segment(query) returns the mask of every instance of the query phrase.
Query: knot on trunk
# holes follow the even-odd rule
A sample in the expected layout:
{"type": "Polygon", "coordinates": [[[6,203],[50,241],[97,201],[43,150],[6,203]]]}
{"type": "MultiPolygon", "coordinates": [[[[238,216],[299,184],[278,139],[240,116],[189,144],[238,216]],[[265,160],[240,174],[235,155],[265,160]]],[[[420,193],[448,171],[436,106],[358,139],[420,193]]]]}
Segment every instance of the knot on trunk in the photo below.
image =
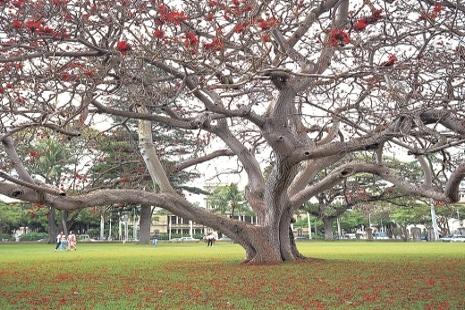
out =
{"type": "Polygon", "coordinates": [[[265,76],[269,76],[272,82],[276,87],[279,91],[285,88],[290,77],[289,73],[281,70],[277,70],[275,71],[270,71],[266,73],[265,72],[265,76]]]}
{"type": "Polygon", "coordinates": [[[345,178],[349,176],[353,173],[353,169],[351,168],[347,168],[343,170],[340,173],[341,177],[345,178]]]}
{"type": "Polygon", "coordinates": [[[197,117],[191,122],[192,126],[196,129],[205,127],[210,122],[210,118],[208,114],[208,112],[197,117]]]}
{"type": "Polygon", "coordinates": [[[21,196],[22,194],[23,196],[23,191],[21,190],[16,190],[12,192],[11,195],[12,197],[16,198],[21,196]]]}

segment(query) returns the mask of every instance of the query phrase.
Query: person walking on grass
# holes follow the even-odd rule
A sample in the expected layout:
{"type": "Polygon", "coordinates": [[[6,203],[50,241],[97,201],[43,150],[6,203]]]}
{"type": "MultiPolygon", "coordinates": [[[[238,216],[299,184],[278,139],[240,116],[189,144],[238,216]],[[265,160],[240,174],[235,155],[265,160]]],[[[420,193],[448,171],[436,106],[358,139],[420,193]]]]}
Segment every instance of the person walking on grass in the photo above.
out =
{"type": "Polygon", "coordinates": [[[212,233],[209,233],[206,237],[207,243],[207,247],[213,246],[214,237],[212,233]]]}
{"type": "Polygon", "coordinates": [[[56,246],[55,251],[58,250],[61,244],[61,240],[63,233],[63,231],[61,231],[56,237],[56,246]]]}
{"type": "Polygon", "coordinates": [[[67,239],[68,243],[68,250],[72,250],[76,251],[76,243],[77,243],[75,234],[72,232],[74,231],[70,231],[70,232],[67,239]]]}
{"type": "Polygon", "coordinates": [[[60,245],[59,249],[62,250],[66,250],[68,248],[68,244],[67,237],[64,233],[61,233],[60,244],[60,245]]]}

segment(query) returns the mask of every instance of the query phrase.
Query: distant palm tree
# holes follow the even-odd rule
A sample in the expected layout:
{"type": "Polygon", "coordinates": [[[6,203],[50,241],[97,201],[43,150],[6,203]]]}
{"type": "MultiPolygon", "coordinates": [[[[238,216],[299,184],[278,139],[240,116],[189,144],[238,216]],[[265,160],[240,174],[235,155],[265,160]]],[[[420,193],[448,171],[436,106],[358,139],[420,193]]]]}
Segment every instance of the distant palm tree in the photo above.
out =
{"type": "Polygon", "coordinates": [[[222,185],[215,187],[212,193],[207,200],[209,206],[214,212],[218,212],[223,215],[228,214],[233,218],[236,212],[243,213],[250,213],[250,209],[248,207],[244,197],[244,194],[238,189],[237,184],[232,183],[228,185],[222,185]]]}

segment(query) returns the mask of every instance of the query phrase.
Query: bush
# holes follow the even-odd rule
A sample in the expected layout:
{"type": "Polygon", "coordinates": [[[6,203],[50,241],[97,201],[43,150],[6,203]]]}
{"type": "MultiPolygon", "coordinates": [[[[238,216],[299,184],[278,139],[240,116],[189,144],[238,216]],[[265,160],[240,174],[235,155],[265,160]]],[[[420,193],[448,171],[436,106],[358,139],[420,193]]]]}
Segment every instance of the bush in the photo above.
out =
{"type": "Polygon", "coordinates": [[[0,233],[0,241],[5,240],[9,240],[9,241],[13,239],[11,235],[3,233],[0,233]]]}
{"type": "Polygon", "coordinates": [[[48,234],[43,232],[30,232],[21,236],[20,239],[22,241],[36,241],[42,239],[46,239],[48,238],[48,234]]]}
{"type": "Polygon", "coordinates": [[[89,238],[98,238],[100,235],[100,229],[98,228],[91,228],[89,229],[84,233],[87,234],[91,237],[89,238]]]}
{"type": "Polygon", "coordinates": [[[202,240],[204,237],[204,235],[202,234],[195,234],[194,233],[193,238],[202,240]]]}

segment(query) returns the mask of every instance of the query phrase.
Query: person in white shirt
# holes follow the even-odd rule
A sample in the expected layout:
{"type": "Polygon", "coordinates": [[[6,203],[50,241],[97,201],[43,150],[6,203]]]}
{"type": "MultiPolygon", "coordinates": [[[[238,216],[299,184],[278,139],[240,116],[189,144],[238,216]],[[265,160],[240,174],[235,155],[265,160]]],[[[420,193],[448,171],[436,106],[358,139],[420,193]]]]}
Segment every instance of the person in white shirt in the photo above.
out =
{"type": "Polygon", "coordinates": [[[59,248],[61,244],[61,240],[63,233],[63,231],[61,231],[56,237],[56,246],[55,250],[59,250],[57,249],[59,248]]]}

